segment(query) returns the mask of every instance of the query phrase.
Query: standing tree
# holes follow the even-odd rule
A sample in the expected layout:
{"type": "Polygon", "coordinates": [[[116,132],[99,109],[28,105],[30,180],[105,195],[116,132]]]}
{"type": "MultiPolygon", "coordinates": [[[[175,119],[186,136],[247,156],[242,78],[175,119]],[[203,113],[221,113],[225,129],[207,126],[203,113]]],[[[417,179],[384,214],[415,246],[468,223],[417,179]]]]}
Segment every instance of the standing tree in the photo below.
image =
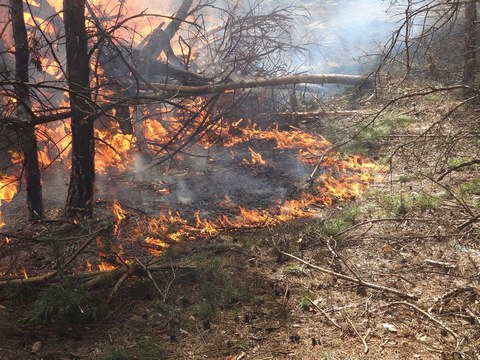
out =
{"type": "Polygon", "coordinates": [[[11,12],[13,35],[15,43],[16,77],[16,82],[14,83],[15,95],[17,103],[17,113],[19,120],[19,143],[23,153],[27,192],[27,202],[30,220],[37,220],[43,217],[44,213],[42,195],[41,177],[38,159],[37,144],[30,108],[31,103],[28,83],[29,79],[28,69],[29,65],[29,52],[27,34],[23,12],[23,0],[11,0],[11,12]]]}
{"type": "Polygon", "coordinates": [[[465,5],[465,50],[464,61],[463,84],[472,86],[475,85],[475,75],[477,59],[476,50],[477,52],[477,7],[476,2],[470,2],[465,5]]]}
{"type": "Polygon", "coordinates": [[[63,0],[66,42],[67,74],[71,113],[72,143],[72,160],[71,175],[68,192],[66,210],[67,217],[91,217],[93,210],[93,200],[95,175],[94,158],[95,149],[93,120],[92,116],[93,110],[89,85],[89,57],[87,53],[87,34],[85,26],[85,0],[63,0]]]}

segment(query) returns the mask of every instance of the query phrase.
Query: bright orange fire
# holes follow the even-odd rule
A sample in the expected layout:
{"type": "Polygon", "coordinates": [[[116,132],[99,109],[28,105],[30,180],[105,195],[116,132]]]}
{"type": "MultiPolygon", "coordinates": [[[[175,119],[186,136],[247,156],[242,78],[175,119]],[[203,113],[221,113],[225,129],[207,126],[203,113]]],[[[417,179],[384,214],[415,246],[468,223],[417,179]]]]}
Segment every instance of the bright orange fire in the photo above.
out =
{"type": "MultiPolygon", "coordinates": [[[[10,202],[13,199],[17,192],[17,178],[13,176],[9,175],[0,176],[0,206],[2,205],[2,201],[10,202]]],[[[2,211],[0,211],[0,227],[6,226],[5,225],[2,211]]]]}
{"type": "Polygon", "coordinates": [[[266,163],[261,154],[256,152],[249,147],[248,148],[251,158],[250,160],[244,158],[242,161],[243,164],[249,166],[261,165],[265,165],[266,163]]]}
{"type": "Polygon", "coordinates": [[[114,234],[115,236],[118,235],[121,222],[125,219],[126,219],[126,214],[124,210],[120,205],[116,199],[113,203],[112,208],[113,206],[113,212],[115,216],[116,220],[115,219],[114,234]]]}
{"type": "MultiPolygon", "coordinates": [[[[247,209],[237,204],[227,196],[217,205],[224,210],[228,208],[228,215],[206,217],[199,211],[188,217],[164,209],[156,218],[146,217],[138,223],[133,235],[145,245],[152,255],[160,256],[172,242],[214,236],[225,230],[270,226],[296,218],[313,216],[316,212],[315,205],[330,206],[336,202],[355,199],[373,182],[376,169],[374,164],[356,155],[341,156],[329,151],[333,144],[323,137],[294,128],[284,132],[278,128],[262,129],[253,122],[240,120],[225,127],[217,126],[198,143],[206,149],[219,145],[229,148],[242,145],[248,147],[249,155],[241,163],[250,167],[267,165],[261,153],[253,150],[255,143],[271,143],[274,148],[295,156],[298,161],[306,166],[318,166],[321,171],[309,190],[302,193],[298,198],[280,201],[269,209],[247,209]]],[[[95,165],[97,173],[105,173],[110,169],[125,171],[133,169],[137,139],[133,136],[120,133],[116,125],[111,129],[95,129],[96,145],[95,165]]],[[[37,126],[36,132],[39,142],[39,160],[44,170],[55,161],[62,162],[66,168],[70,168],[71,134],[69,121],[37,126]]],[[[141,124],[149,149],[156,150],[185,125],[181,122],[182,109],[174,113],[162,114],[162,121],[155,120],[153,115],[141,124]]],[[[123,252],[122,245],[109,243],[108,239],[98,237],[97,244],[101,259],[99,270],[111,270],[123,252]]],[[[184,132],[186,138],[194,133],[207,112],[203,107],[205,100],[199,97],[183,104],[188,110],[183,110],[184,114],[194,113],[199,114],[197,122],[184,132]]],[[[132,43],[137,44],[161,22],[154,18],[152,22],[139,18],[129,25],[135,32],[132,43]]],[[[0,201],[11,201],[17,191],[15,177],[3,176],[0,180],[0,201]]],[[[54,60],[42,59],[40,64],[48,75],[59,80],[63,75],[58,64],[54,60]]],[[[119,237],[120,224],[127,218],[125,211],[116,200],[111,207],[115,216],[114,237],[119,237]]],[[[94,0],[93,5],[107,13],[113,13],[118,4],[107,0],[94,0]]],[[[46,33],[54,33],[53,25],[48,21],[40,21],[40,28],[46,33]]],[[[62,0],[49,0],[50,4],[59,12],[62,8],[62,0]]],[[[34,25],[31,15],[26,13],[27,24],[34,25]]],[[[11,153],[17,162],[21,162],[21,154],[11,153]]],[[[66,108],[70,105],[63,99],[60,106],[66,108]]],[[[170,189],[161,189],[162,194],[170,194],[170,189]]],[[[175,53],[180,56],[182,50],[176,46],[175,53]]],[[[5,225],[0,211],[0,227],[5,225]]],[[[145,109],[142,116],[149,117],[145,109]]],[[[100,76],[103,70],[96,69],[100,76]]],[[[142,6],[136,3],[128,6],[142,6]]],[[[87,269],[92,265],[87,261],[87,269]]]]}
{"type": "Polygon", "coordinates": [[[21,273],[24,279],[28,279],[28,275],[26,270],[24,266],[22,264],[19,269],[19,270],[21,273]]]}

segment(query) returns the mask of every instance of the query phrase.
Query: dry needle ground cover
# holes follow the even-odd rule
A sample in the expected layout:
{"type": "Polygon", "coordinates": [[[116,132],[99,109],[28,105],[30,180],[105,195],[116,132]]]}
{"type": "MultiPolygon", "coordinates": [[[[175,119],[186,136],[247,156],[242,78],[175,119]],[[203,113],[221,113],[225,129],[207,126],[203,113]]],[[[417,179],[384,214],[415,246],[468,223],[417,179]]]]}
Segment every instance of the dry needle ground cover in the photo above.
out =
{"type": "MultiPolygon", "coordinates": [[[[347,96],[332,99],[332,107],[341,104],[359,112],[348,117],[312,118],[301,126],[329,136],[336,144],[363,129],[354,140],[344,146],[348,151],[364,153],[378,164],[379,178],[364,195],[354,201],[320,209],[314,218],[292,220],[277,226],[226,233],[207,239],[182,242],[173,246],[160,258],[155,271],[138,271],[123,282],[104,280],[87,289],[79,279],[67,278],[54,284],[2,286],[1,359],[334,359],[480,359],[480,233],[478,226],[480,187],[478,164],[456,167],[478,158],[479,132],[476,105],[461,106],[461,94],[440,91],[396,101],[379,115],[374,115],[391,100],[404,94],[423,91],[419,84],[404,82],[375,95],[353,99],[347,96]],[[54,299],[54,305],[47,307],[45,301],[54,299]]],[[[31,243],[26,251],[36,251],[36,243],[31,243]]],[[[127,209],[125,213],[133,219],[136,212],[127,209]]]]}

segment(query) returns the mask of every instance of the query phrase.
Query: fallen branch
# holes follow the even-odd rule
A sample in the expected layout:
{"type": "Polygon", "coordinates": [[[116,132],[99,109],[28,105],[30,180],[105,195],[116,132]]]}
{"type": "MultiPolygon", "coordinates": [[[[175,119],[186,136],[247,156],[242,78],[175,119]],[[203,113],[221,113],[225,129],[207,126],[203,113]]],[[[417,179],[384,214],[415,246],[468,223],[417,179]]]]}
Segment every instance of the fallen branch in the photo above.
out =
{"type": "Polygon", "coordinates": [[[281,251],[280,253],[291,258],[296,260],[302,263],[311,268],[344,280],[355,283],[358,285],[368,287],[377,290],[394,294],[403,298],[407,298],[412,300],[416,300],[419,298],[411,294],[406,293],[396,289],[372,283],[355,278],[330,270],[321,267],[310,263],[294,255],[281,251]]]}
{"type": "Polygon", "coordinates": [[[440,181],[444,179],[447,175],[464,167],[466,167],[471,166],[476,164],[480,164],[480,159],[475,159],[470,161],[462,163],[451,168],[446,171],[441,175],[437,178],[437,181],[440,181]]]}
{"type": "Polygon", "coordinates": [[[364,76],[337,74],[303,74],[299,75],[293,75],[276,77],[258,78],[254,78],[209,85],[195,86],[183,86],[167,84],[153,84],[162,95],[162,99],[165,97],[164,93],[167,92],[171,93],[170,96],[177,97],[197,95],[202,95],[220,93],[227,91],[251,88],[264,87],[269,87],[281,85],[289,85],[306,83],[321,84],[333,84],[356,85],[363,84],[369,80],[364,76]]]}
{"type": "Polygon", "coordinates": [[[115,284],[109,295],[109,301],[111,301],[112,300],[114,296],[118,291],[126,280],[135,273],[139,270],[135,268],[134,264],[127,264],[123,267],[124,271],[118,280],[115,284]]]}
{"type": "Polygon", "coordinates": [[[78,257],[91,243],[92,241],[96,239],[98,234],[106,230],[112,226],[112,224],[109,224],[109,225],[93,232],[89,238],[64,262],[59,268],[50,275],[50,277],[54,277],[60,273],[78,257]]]}
{"type": "Polygon", "coordinates": [[[480,214],[476,214],[478,215],[474,216],[460,225],[459,224],[458,230],[462,230],[468,226],[474,223],[480,219],[480,214]]]}
{"type": "Polygon", "coordinates": [[[366,332],[365,336],[362,337],[358,331],[357,330],[352,321],[348,318],[347,319],[356,334],[360,339],[362,343],[364,346],[364,354],[367,354],[369,351],[369,349],[366,339],[369,335],[371,331],[370,327],[366,332]]]}
{"type": "MultiPolygon", "coordinates": [[[[63,275],[62,279],[72,279],[81,280],[85,282],[87,286],[93,287],[105,280],[111,280],[116,281],[129,269],[125,266],[124,266],[110,270],[89,271],[63,275]]],[[[26,278],[16,277],[3,280],[0,280],[0,287],[11,285],[19,285],[28,284],[35,285],[52,283],[57,280],[52,278],[52,273],[44,275],[26,278]]],[[[195,269],[194,266],[176,263],[171,264],[151,265],[147,267],[150,272],[161,271],[170,271],[175,268],[190,269],[195,269]]],[[[143,270],[137,267],[135,272],[131,275],[142,275],[143,270]]]]}
{"type": "Polygon", "coordinates": [[[153,277],[147,266],[140,261],[137,257],[135,257],[135,261],[147,275],[160,295],[164,298],[166,298],[165,297],[162,291],[153,277]]]}
{"type": "Polygon", "coordinates": [[[321,313],[333,326],[339,329],[342,329],[340,325],[338,325],[334,319],[333,319],[322,309],[311,299],[307,296],[305,296],[305,299],[321,313]]]}
{"type": "Polygon", "coordinates": [[[409,307],[428,318],[430,320],[438,325],[450,334],[452,335],[456,342],[455,350],[457,350],[459,346],[459,339],[457,334],[447,326],[440,321],[424,310],[415,305],[405,301],[400,301],[396,302],[393,302],[385,305],[385,307],[388,307],[397,305],[401,305],[409,307]]]}
{"type": "Polygon", "coordinates": [[[338,110],[328,111],[321,110],[317,111],[313,111],[297,112],[294,111],[284,112],[262,113],[257,116],[286,116],[284,117],[291,116],[305,117],[328,116],[346,116],[357,115],[362,114],[357,110],[338,110]]]}

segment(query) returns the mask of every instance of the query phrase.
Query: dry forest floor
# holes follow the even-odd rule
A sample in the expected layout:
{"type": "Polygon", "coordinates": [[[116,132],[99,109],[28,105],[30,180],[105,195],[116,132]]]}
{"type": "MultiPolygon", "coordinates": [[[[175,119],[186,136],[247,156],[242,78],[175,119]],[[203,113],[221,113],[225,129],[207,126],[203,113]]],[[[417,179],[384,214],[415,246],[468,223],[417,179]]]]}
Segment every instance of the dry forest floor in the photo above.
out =
{"type": "MultiPolygon", "coordinates": [[[[428,95],[401,99],[387,109],[368,127],[344,148],[351,152],[361,152],[376,162],[381,178],[361,197],[352,202],[319,209],[317,217],[292,221],[274,227],[227,233],[205,240],[183,242],[172,246],[160,260],[163,268],[142,276],[134,276],[125,281],[107,304],[98,322],[85,325],[75,325],[58,320],[48,325],[34,325],[19,320],[31,313],[34,301],[45,286],[3,286],[0,313],[0,358],[7,359],[295,359],[480,359],[480,229],[480,183],[478,163],[463,167],[439,177],[457,165],[479,158],[478,105],[461,106],[461,93],[433,92],[428,95]]],[[[330,100],[331,107],[359,111],[349,116],[308,119],[301,127],[323,134],[338,144],[362,128],[390,99],[421,89],[417,84],[404,84],[383,88],[381,94],[352,99],[346,95],[330,100]]],[[[95,287],[95,297],[110,296],[113,285],[106,280],[95,287]]],[[[72,286],[78,297],[89,297],[66,280],[64,287],[72,286]]],[[[96,306],[93,301],[70,306],[96,306]]],[[[57,319],[71,310],[63,308],[57,319]]],[[[27,251],[35,251],[35,243],[27,251]]]]}

